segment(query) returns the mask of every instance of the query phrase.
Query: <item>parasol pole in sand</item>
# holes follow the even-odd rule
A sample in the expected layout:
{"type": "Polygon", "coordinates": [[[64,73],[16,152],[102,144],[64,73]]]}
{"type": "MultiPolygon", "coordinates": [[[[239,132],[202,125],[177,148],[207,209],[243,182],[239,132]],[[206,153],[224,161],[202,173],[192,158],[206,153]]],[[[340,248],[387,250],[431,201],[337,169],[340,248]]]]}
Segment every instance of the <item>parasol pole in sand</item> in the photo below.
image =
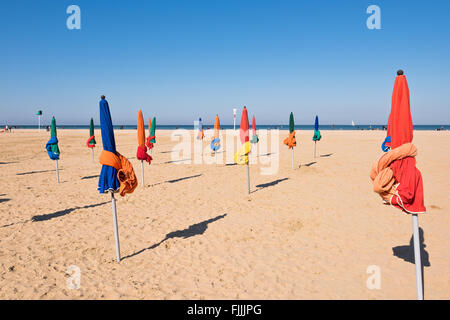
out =
{"type": "Polygon", "coordinates": [[[314,141],[314,160],[316,157],[316,141],[314,141]]]}
{"type": "Polygon", "coordinates": [[[412,214],[413,234],[414,249],[414,253],[416,273],[417,300],[423,300],[423,292],[422,271],[420,245],[420,238],[418,222],[418,215],[416,214],[412,214]]]}
{"type": "Polygon", "coordinates": [[[59,171],[58,164],[58,160],[54,161],[56,162],[56,171],[57,183],[61,182],[59,180],[59,171]]]}
{"type": "Polygon", "coordinates": [[[121,261],[120,252],[120,247],[118,229],[117,215],[116,208],[116,200],[114,196],[114,192],[112,190],[111,193],[111,201],[112,205],[113,221],[115,238],[116,254],[116,258],[117,262],[120,262],[121,261]]]}
{"type": "Polygon", "coordinates": [[[145,186],[144,183],[144,171],[143,160],[139,161],[141,162],[141,166],[142,178],[142,184],[143,188],[145,186]]]}
{"type": "Polygon", "coordinates": [[[247,169],[248,185],[248,194],[250,194],[250,177],[249,166],[249,162],[247,162],[247,169]]]}

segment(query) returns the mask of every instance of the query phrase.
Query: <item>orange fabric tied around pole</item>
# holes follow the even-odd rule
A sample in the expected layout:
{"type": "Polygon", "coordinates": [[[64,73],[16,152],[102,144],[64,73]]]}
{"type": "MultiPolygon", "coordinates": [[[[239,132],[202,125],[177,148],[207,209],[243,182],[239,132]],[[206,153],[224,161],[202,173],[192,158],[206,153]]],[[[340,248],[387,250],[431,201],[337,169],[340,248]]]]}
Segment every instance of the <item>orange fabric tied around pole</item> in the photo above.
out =
{"type": "Polygon", "coordinates": [[[410,157],[416,158],[417,154],[417,149],[413,143],[406,143],[397,148],[393,149],[381,156],[379,160],[373,164],[370,174],[373,184],[373,191],[379,194],[385,202],[391,204],[391,200],[393,196],[397,196],[397,186],[393,171],[390,166],[394,161],[410,157]]]}
{"type": "Polygon", "coordinates": [[[87,140],[86,144],[88,148],[95,148],[95,144],[91,144],[89,143],[93,140],[95,140],[95,135],[93,135],[87,140]]]}
{"type": "Polygon", "coordinates": [[[286,139],[282,142],[288,146],[288,148],[292,148],[296,146],[295,130],[293,132],[289,134],[289,135],[286,139]]]}
{"type": "Polygon", "coordinates": [[[127,193],[131,193],[135,190],[138,185],[138,182],[136,177],[131,162],[123,156],[118,152],[115,154],[109,151],[102,150],[100,157],[100,164],[110,166],[115,168],[118,172],[117,177],[120,183],[120,187],[119,192],[122,197],[127,193]]]}

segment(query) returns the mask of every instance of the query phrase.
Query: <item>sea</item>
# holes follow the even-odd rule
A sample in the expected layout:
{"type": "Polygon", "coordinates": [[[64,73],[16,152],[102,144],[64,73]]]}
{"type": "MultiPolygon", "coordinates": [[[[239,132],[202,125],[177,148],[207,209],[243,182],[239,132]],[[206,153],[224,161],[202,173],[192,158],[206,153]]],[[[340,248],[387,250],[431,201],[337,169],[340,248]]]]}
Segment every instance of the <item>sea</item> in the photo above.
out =
{"type": "MultiPolygon", "coordinates": [[[[320,130],[345,130],[349,131],[354,130],[381,130],[386,129],[386,125],[354,125],[356,126],[348,125],[320,125],[320,130]]],[[[415,125],[413,130],[450,130],[450,125],[415,125]]],[[[184,129],[191,130],[195,129],[193,124],[189,125],[161,125],[157,124],[157,129],[162,130],[169,130],[184,129]]],[[[257,125],[257,130],[265,129],[270,130],[275,129],[284,130],[288,130],[290,126],[277,124],[275,125],[257,125]]],[[[90,125],[57,125],[57,129],[73,129],[88,130],[90,125]]],[[[137,129],[137,125],[114,125],[114,129],[121,130],[119,129],[128,130],[137,129]]],[[[38,129],[38,125],[10,125],[14,128],[21,129],[38,129]]],[[[295,125],[295,130],[314,130],[314,125],[295,125]]],[[[221,125],[221,130],[234,129],[233,125],[221,125]]],[[[213,129],[214,125],[203,124],[203,129],[213,129]]],[[[100,125],[95,125],[95,129],[99,129],[100,125]]],[[[236,123],[236,129],[239,129],[239,125],[236,123]]],[[[41,125],[44,130],[47,125],[41,125]]],[[[5,127],[4,125],[0,125],[1,129],[5,127]]]]}

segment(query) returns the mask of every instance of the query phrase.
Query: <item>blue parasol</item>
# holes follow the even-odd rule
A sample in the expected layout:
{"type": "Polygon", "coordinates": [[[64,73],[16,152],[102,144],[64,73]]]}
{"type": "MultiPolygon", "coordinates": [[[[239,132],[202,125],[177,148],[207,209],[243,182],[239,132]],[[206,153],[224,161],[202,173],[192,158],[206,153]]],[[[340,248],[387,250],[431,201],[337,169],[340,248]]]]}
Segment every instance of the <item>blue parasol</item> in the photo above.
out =
{"type": "MultiPolygon", "coordinates": [[[[102,99],[99,104],[100,108],[100,120],[103,149],[112,153],[116,154],[116,147],[113,128],[110,111],[108,103],[106,99],[102,97],[102,99]]],[[[110,190],[117,191],[119,190],[120,186],[119,180],[117,178],[117,171],[114,167],[103,165],[101,171],[98,184],[98,189],[100,193],[104,193],[110,191],[110,190]]]]}

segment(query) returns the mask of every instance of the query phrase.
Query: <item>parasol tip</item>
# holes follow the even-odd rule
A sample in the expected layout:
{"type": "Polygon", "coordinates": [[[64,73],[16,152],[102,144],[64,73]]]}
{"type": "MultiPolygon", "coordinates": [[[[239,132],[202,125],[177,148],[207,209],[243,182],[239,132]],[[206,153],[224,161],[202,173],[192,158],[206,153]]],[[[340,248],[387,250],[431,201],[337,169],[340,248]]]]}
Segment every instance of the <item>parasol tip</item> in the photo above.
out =
{"type": "Polygon", "coordinates": [[[399,75],[397,76],[404,75],[404,71],[400,69],[397,71],[397,75],[399,75]]]}
{"type": "Polygon", "coordinates": [[[104,100],[105,98],[104,94],[103,96],[102,94],[101,99],[104,100]]]}

